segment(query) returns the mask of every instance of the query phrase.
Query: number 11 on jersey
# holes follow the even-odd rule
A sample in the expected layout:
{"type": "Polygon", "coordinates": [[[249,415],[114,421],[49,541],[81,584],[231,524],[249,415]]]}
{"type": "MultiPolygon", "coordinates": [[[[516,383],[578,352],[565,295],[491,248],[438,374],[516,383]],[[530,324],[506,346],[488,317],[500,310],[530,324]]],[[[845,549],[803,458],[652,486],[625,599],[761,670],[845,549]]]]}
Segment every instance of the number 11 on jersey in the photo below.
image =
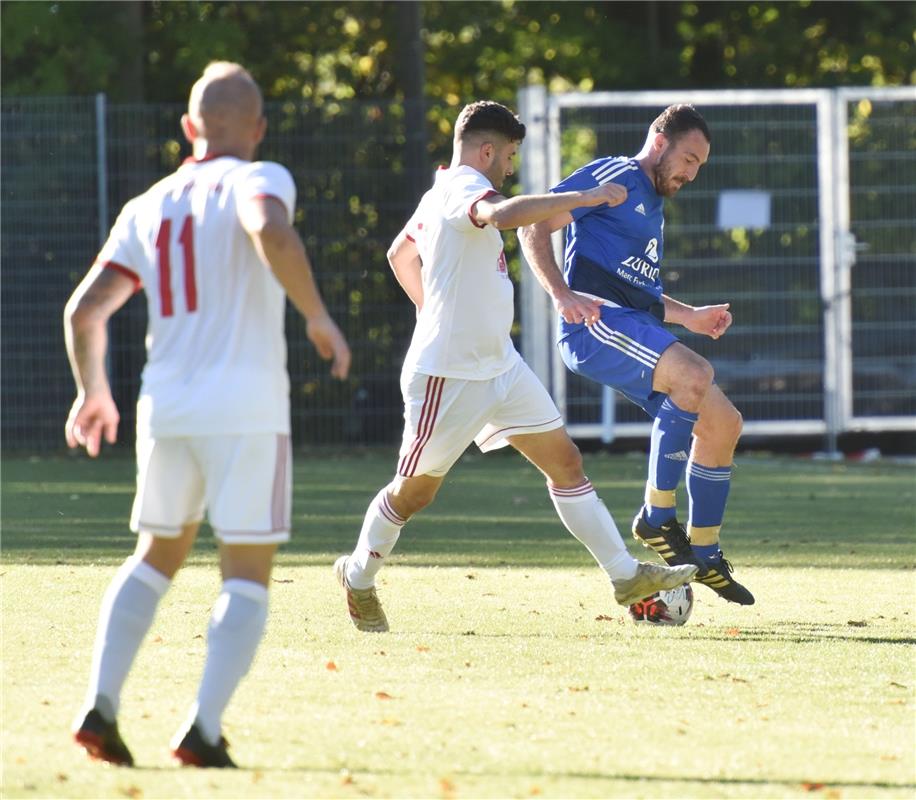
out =
{"type": "MultiPolygon", "coordinates": [[[[171,249],[172,219],[163,219],[156,240],[156,248],[158,260],[158,270],[160,305],[160,312],[163,317],[174,316],[174,307],[171,280],[171,249]]],[[[181,247],[183,266],[184,289],[186,308],[189,313],[197,311],[197,296],[193,236],[193,216],[187,215],[182,222],[177,242],[181,247]]]]}

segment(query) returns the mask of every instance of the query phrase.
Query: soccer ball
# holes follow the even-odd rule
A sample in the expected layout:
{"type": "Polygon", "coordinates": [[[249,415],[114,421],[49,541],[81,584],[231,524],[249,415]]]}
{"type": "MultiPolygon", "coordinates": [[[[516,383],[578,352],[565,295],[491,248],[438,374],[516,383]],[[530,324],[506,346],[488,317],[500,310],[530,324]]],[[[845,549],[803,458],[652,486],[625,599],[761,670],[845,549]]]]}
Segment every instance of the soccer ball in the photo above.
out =
{"type": "Polygon", "coordinates": [[[685,624],[692,613],[694,602],[694,597],[692,588],[688,583],[670,590],[663,590],[641,601],[629,606],[629,612],[634,622],[676,626],[685,624]]]}

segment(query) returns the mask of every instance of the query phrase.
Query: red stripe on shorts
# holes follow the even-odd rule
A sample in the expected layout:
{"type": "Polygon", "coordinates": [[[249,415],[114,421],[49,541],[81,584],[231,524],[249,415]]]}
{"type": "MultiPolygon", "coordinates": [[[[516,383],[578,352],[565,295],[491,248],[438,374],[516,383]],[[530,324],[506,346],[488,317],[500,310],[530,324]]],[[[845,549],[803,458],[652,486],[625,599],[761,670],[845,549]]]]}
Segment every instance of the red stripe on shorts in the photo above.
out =
{"type": "Polygon", "coordinates": [[[421,453],[431,436],[435,424],[445,380],[444,378],[431,376],[427,379],[426,394],[421,412],[417,433],[409,451],[402,459],[398,468],[399,474],[405,477],[410,477],[414,476],[421,453]]]}

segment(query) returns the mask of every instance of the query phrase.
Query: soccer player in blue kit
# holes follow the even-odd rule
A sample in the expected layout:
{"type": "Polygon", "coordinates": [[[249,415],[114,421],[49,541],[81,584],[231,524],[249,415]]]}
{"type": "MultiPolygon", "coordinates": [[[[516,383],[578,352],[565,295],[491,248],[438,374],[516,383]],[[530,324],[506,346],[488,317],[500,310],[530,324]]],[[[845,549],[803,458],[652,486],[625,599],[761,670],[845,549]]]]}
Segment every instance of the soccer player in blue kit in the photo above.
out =
{"type": "Polygon", "coordinates": [[[708,361],[685,346],[662,323],[674,323],[717,340],[733,322],[728,304],[693,307],[664,295],[661,277],[663,258],[663,198],[674,196],[685,183],[693,181],[710,154],[710,134],[704,118],[690,105],[671,105],[651,123],[644,147],[635,157],[605,157],[587,164],[551,189],[556,192],[589,189],[612,181],[627,188],[627,200],[618,206],[581,207],[518,230],[525,257],[559,312],[559,349],[570,371],[618,390],[654,418],[644,504],[633,522],[633,537],[657,552],[670,565],[696,563],[700,569],[696,578],[728,601],[746,605],[754,604],[754,595],[734,579],[732,566],[721,554],[719,535],[730,487],[732,459],[742,426],[742,416],[714,382],[714,370],[708,361]],[[675,491],[685,474],[689,505],[687,530],[677,521],[675,491]],[[557,265],[550,242],[551,233],[567,225],[563,272],[557,265]]]}

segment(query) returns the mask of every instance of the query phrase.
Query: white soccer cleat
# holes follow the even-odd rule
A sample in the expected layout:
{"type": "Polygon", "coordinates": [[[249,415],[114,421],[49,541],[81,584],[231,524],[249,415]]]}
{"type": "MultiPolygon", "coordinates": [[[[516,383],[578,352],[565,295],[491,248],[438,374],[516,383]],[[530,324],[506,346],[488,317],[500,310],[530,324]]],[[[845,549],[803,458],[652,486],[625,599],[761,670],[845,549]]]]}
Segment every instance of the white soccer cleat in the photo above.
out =
{"type": "Polygon", "coordinates": [[[629,579],[611,581],[614,587],[615,599],[618,604],[628,606],[654,594],[659,591],[674,588],[688,582],[693,579],[697,572],[697,565],[689,564],[671,567],[659,564],[647,562],[638,562],[636,575],[629,579]]]}
{"type": "Polygon", "coordinates": [[[346,578],[348,556],[340,556],[334,564],[334,570],[337,580],[346,593],[349,614],[353,623],[358,630],[366,632],[387,632],[389,628],[388,622],[377,595],[375,587],[360,590],[351,588],[346,578]]]}

